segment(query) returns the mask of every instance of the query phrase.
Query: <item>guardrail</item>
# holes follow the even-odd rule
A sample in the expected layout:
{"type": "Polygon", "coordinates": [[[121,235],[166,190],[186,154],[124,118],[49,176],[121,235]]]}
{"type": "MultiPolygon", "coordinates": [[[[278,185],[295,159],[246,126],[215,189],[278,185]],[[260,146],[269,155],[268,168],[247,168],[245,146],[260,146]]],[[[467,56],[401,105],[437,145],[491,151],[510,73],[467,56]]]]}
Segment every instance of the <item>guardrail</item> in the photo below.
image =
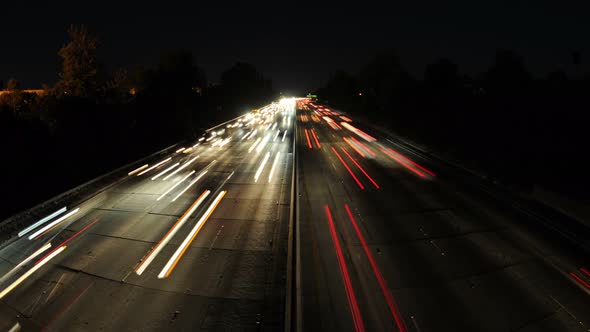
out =
{"type": "Polygon", "coordinates": [[[103,192],[114,185],[127,178],[127,172],[123,172],[124,176],[115,176],[119,173],[129,169],[161,154],[167,153],[168,151],[173,149],[183,142],[178,142],[174,144],[149,155],[145,157],[122,166],[112,171],[108,172],[47,200],[8,218],[0,222],[0,235],[6,236],[2,240],[0,237],[0,249],[13,242],[17,238],[15,237],[17,229],[24,227],[26,222],[30,221],[31,217],[36,217],[48,209],[61,207],[63,205],[77,205],[94,197],[103,192]],[[97,185],[99,189],[91,188],[97,185]],[[101,182],[107,182],[102,185],[101,182]],[[108,179],[111,177],[115,179],[108,179]]]}

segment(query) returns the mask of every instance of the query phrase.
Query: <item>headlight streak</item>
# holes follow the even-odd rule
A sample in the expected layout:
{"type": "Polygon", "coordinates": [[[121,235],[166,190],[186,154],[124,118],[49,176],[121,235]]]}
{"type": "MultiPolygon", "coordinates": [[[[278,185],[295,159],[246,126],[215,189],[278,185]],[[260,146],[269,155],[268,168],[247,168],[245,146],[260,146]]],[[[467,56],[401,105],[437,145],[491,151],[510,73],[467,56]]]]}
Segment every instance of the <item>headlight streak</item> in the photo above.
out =
{"type": "Polygon", "coordinates": [[[358,164],[356,160],[354,160],[350,154],[343,148],[341,146],[341,149],[349,158],[361,171],[370,181],[377,189],[380,189],[379,185],[372,179],[362,167],[358,164]]]}
{"type": "Polygon", "coordinates": [[[150,166],[148,165],[150,164],[146,164],[128,173],[128,176],[134,175],[135,173],[139,172],[144,169],[150,166]]]}
{"type": "Polygon", "coordinates": [[[287,130],[285,130],[282,137],[281,142],[284,142],[286,134],[287,134],[287,130]]]}
{"type": "Polygon", "coordinates": [[[361,189],[363,190],[365,189],[363,185],[360,181],[352,171],[334,147],[332,147],[332,149],[337,156],[340,161],[350,174],[361,189]]]}
{"type": "Polygon", "coordinates": [[[189,184],[189,185],[173,198],[172,201],[173,203],[177,199],[183,194],[193,185],[209,171],[205,170],[200,174],[192,181],[189,184]]]}
{"type": "Polygon", "coordinates": [[[251,147],[249,148],[248,153],[252,153],[251,152],[258,144],[261,140],[263,138],[259,137],[258,137],[251,147]]]}
{"type": "Polygon", "coordinates": [[[159,173],[150,179],[153,181],[157,179],[159,177],[165,174],[171,170],[181,164],[179,163],[177,163],[169,167],[163,171],[159,173]]]}
{"type": "Polygon", "coordinates": [[[153,166],[139,173],[137,176],[140,176],[160,166],[165,163],[169,162],[172,158],[170,156],[169,158],[165,159],[153,166]]]}
{"type": "Polygon", "coordinates": [[[216,208],[227,192],[228,191],[221,191],[218,195],[196,224],[188,235],[176,251],[171,257],[158,276],[159,279],[167,278],[171,274],[178,262],[181,258],[191,243],[198,234],[202,227],[212,214],[216,208]]]}
{"type": "Polygon", "coordinates": [[[191,147],[188,148],[183,151],[183,154],[187,154],[191,152],[192,152],[193,148],[191,147]]]}
{"type": "Polygon", "coordinates": [[[270,156],[270,152],[267,152],[260,166],[255,175],[255,181],[256,183],[264,167],[270,156]]]}
{"type": "Polygon", "coordinates": [[[274,137],[273,140],[273,142],[276,141],[276,140],[278,137],[280,133],[280,130],[277,130],[277,132],[274,137]]]}
{"type": "Polygon", "coordinates": [[[195,170],[192,171],[179,181],[177,182],[170,188],[159,197],[158,196],[157,201],[159,201],[160,200],[170,192],[184,181],[194,173],[195,173],[195,170]]]}
{"type": "Polygon", "coordinates": [[[241,140],[243,140],[249,135],[253,132],[251,131],[249,132],[248,132],[243,136],[242,136],[241,140]]]}
{"type": "Polygon", "coordinates": [[[200,145],[200,143],[197,143],[191,147],[194,149],[200,145]]]}
{"type": "Polygon", "coordinates": [[[256,152],[259,153],[260,153],[265,146],[268,142],[270,139],[270,134],[268,135],[266,135],[258,146],[257,145],[256,152]]]}
{"type": "Polygon", "coordinates": [[[176,149],[176,153],[179,153],[185,150],[185,147],[183,147],[177,150],[176,149]]]}
{"type": "Polygon", "coordinates": [[[48,224],[35,232],[28,237],[29,240],[35,239],[40,235],[51,229],[67,219],[77,213],[77,212],[81,209],[77,208],[76,209],[71,211],[65,215],[48,224]]]}
{"type": "Polygon", "coordinates": [[[371,142],[372,141],[376,141],[377,139],[373,137],[359,129],[345,122],[341,122],[341,125],[350,131],[356,134],[367,141],[371,142]]]}
{"type": "Polygon", "coordinates": [[[25,235],[37,227],[54,218],[63,213],[67,211],[67,207],[64,207],[59,210],[47,216],[30,226],[18,233],[19,238],[25,235]]]}
{"type": "Polygon", "coordinates": [[[10,285],[1,292],[0,293],[0,300],[5,296],[31,275],[39,269],[56,256],[67,248],[66,246],[60,247],[50,255],[46,257],[41,261],[21,276],[10,285]]]}
{"type": "Polygon", "coordinates": [[[269,184],[272,180],[272,176],[273,176],[276,165],[280,157],[280,152],[277,152],[276,156],[272,165],[269,176],[269,184]]]}
{"type": "Polygon", "coordinates": [[[154,259],[159,253],[168,243],[176,233],[184,224],[205,199],[212,192],[209,190],[205,190],[199,197],[168,231],[156,245],[142,260],[135,270],[136,274],[140,275],[144,272],[154,259]]]}
{"type": "Polygon", "coordinates": [[[39,255],[44,252],[52,246],[50,242],[48,242],[40,248],[35,251],[35,252],[18,264],[1,278],[0,279],[0,284],[4,282],[7,279],[11,277],[13,273],[39,255]]]}
{"type": "Polygon", "coordinates": [[[185,168],[199,158],[199,156],[197,156],[185,163],[173,172],[164,177],[163,180],[166,180],[173,176],[184,169],[185,168]]]}

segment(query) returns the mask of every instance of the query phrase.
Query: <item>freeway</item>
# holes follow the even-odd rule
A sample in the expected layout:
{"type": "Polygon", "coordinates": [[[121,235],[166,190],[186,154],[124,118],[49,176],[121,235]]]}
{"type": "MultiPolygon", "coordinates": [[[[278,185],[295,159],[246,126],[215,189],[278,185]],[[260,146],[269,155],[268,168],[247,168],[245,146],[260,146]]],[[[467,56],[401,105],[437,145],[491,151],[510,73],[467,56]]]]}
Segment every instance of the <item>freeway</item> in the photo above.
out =
{"type": "Polygon", "coordinates": [[[220,126],[165,156],[128,171],[128,175],[103,192],[76,206],[66,206],[46,211],[34,218],[17,235],[17,239],[0,249],[0,330],[48,331],[213,330],[277,330],[283,327],[287,243],[293,151],[292,146],[295,105],[292,101],[267,106],[220,126]]]}
{"type": "Polygon", "coordinates": [[[574,246],[495,200],[482,190],[457,183],[452,176],[427,160],[422,160],[380,135],[375,129],[357,122],[350,116],[311,102],[300,101],[297,123],[298,187],[298,259],[300,263],[296,293],[299,313],[295,323],[301,330],[352,331],[588,331],[590,327],[590,261],[574,246]]]}
{"type": "Polygon", "coordinates": [[[304,99],[285,99],[209,129],[205,134],[164,155],[156,155],[124,172],[128,174],[81,203],[35,210],[12,240],[0,247],[0,329],[8,331],[251,330],[342,331],[588,331],[590,322],[590,262],[578,247],[482,189],[459,180],[451,171],[395,143],[376,129],[345,114],[304,99]]]}

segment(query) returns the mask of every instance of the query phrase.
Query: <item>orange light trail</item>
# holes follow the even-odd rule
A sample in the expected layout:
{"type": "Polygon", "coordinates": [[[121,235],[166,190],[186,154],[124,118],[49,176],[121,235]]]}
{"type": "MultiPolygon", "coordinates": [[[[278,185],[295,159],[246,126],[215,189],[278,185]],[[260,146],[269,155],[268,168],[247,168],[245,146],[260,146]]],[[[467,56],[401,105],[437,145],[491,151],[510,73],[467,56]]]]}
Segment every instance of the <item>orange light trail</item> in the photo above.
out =
{"type": "Polygon", "coordinates": [[[344,141],[350,146],[358,153],[363,157],[365,157],[365,154],[359,149],[355,146],[345,137],[343,137],[344,141]]]}
{"type": "Polygon", "coordinates": [[[351,175],[355,181],[363,191],[365,189],[363,185],[349,167],[337,151],[333,146],[332,149],[337,156],[338,158],[347,170],[351,175]]]}
{"type": "Polygon", "coordinates": [[[365,331],[364,325],[356,297],[352,285],[349,273],[347,268],[339,239],[337,234],[332,216],[328,205],[325,205],[324,207],[328,222],[331,236],[333,241],[341,274],[343,280],[348,301],[356,331],[365,331]]]}
{"type": "Polygon", "coordinates": [[[395,160],[402,165],[419,176],[421,177],[425,177],[426,175],[420,171],[414,168],[413,167],[394,155],[390,152],[383,148],[380,149],[391,158],[395,160]]]}
{"type": "Polygon", "coordinates": [[[311,132],[316,144],[317,144],[318,148],[321,149],[321,146],[317,137],[313,128],[312,127],[311,132]]]}
{"type": "Polygon", "coordinates": [[[379,186],[367,173],[352,157],[345,149],[341,147],[341,149],[349,158],[361,171],[371,182],[377,189],[381,188],[379,186]]]}
{"type": "Polygon", "coordinates": [[[312,149],[313,149],[313,146],[312,146],[308,132],[308,129],[305,129],[305,133],[308,145],[309,148],[312,149]]]}
{"type": "Polygon", "coordinates": [[[367,256],[371,266],[380,286],[382,292],[385,298],[391,313],[400,332],[405,332],[408,330],[406,325],[393,297],[377,264],[355,219],[347,203],[345,205],[345,209],[364,250],[367,256]]]}
{"type": "Polygon", "coordinates": [[[375,157],[376,155],[376,153],[375,153],[370,149],[355,138],[354,137],[350,137],[350,139],[351,139],[360,146],[372,156],[375,157]]]}

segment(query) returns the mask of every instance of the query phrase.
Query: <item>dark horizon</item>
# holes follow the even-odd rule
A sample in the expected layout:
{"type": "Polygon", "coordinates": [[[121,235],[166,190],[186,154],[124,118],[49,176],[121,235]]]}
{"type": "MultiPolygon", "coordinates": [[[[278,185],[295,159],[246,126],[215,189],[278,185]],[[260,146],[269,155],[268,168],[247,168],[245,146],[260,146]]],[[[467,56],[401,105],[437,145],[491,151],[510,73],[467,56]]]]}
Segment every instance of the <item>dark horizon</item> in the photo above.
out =
{"type": "Polygon", "coordinates": [[[590,23],[583,18],[584,9],[563,4],[557,9],[538,3],[534,8],[516,4],[502,5],[493,3],[473,5],[466,2],[454,5],[431,5],[425,9],[412,5],[399,5],[394,12],[372,7],[301,7],[283,11],[259,6],[244,6],[228,12],[222,7],[167,8],[151,7],[134,8],[124,3],[116,12],[98,8],[84,14],[76,13],[77,8],[63,7],[51,16],[46,15],[42,5],[33,13],[24,5],[13,4],[4,12],[12,14],[4,20],[6,26],[20,27],[3,38],[6,52],[0,54],[0,80],[17,79],[27,88],[38,88],[44,83],[51,85],[58,79],[59,65],[58,50],[66,42],[68,25],[82,23],[97,34],[101,43],[99,60],[111,69],[136,65],[153,66],[164,52],[180,49],[192,50],[198,65],[205,70],[209,82],[216,82],[223,71],[238,61],[252,63],[272,82],[277,91],[303,93],[322,87],[335,71],[342,70],[355,73],[381,49],[396,49],[403,65],[415,78],[422,78],[426,66],[440,58],[448,58],[457,64],[460,73],[472,76],[490,68],[497,48],[510,49],[523,56],[528,69],[536,77],[545,77],[550,71],[563,70],[570,75],[576,74],[572,52],[581,52],[581,71],[587,71],[586,61],[590,48],[585,41],[585,32],[590,30],[590,23]]]}

